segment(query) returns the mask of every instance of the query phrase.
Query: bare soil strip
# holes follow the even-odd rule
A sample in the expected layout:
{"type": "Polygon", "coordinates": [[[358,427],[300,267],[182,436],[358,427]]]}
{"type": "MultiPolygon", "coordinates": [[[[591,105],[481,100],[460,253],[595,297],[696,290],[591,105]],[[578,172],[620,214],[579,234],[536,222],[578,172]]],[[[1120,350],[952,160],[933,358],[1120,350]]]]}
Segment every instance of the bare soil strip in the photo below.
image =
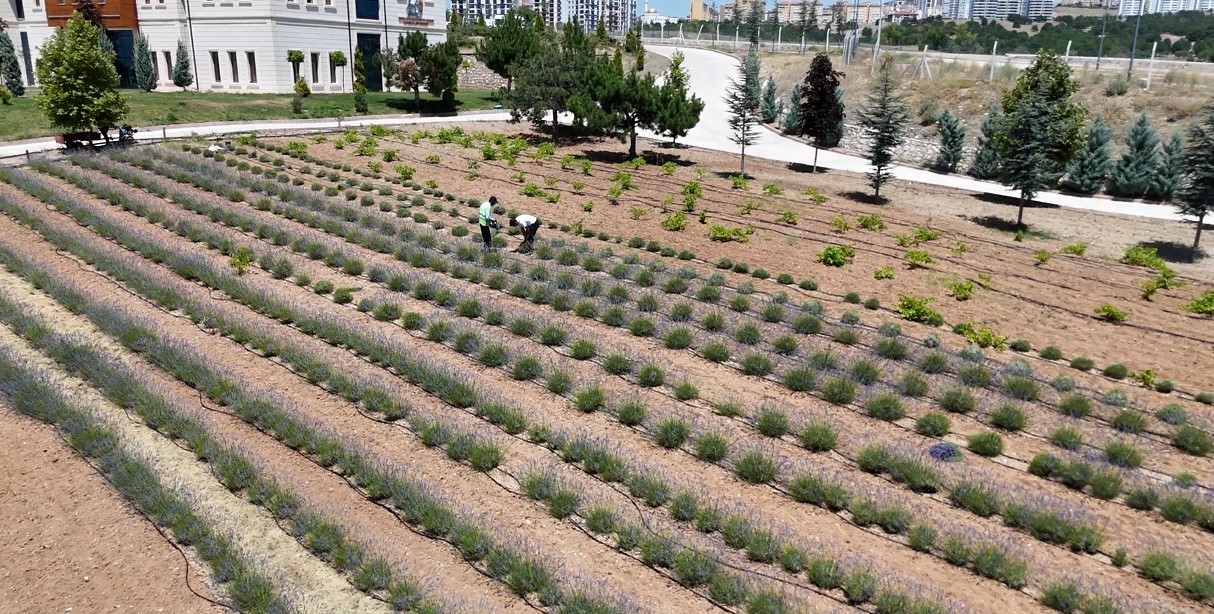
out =
{"type": "Polygon", "coordinates": [[[253,564],[270,577],[279,578],[286,594],[301,610],[313,612],[349,611],[386,612],[388,607],[359,592],[325,563],[314,557],[275,523],[263,510],[234,496],[215,479],[205,465],[194,459],[193,454],[178,447],[150,429],[129,419],[123,410],[111,404],[81,380],[63,373],[54,362],[29,347],[27,343],[6,327],[0,327],[0,343],[19,352],[24,359],[46,371],[57,374],[56,385],[74,396],[78,403],[113,429],[132,452],[141,456],[161,475],[172,476],[174,485],[193,499],[200,512],[211,519],[214,524],[228,529],[236,545],[251,556],[253,564]]]}

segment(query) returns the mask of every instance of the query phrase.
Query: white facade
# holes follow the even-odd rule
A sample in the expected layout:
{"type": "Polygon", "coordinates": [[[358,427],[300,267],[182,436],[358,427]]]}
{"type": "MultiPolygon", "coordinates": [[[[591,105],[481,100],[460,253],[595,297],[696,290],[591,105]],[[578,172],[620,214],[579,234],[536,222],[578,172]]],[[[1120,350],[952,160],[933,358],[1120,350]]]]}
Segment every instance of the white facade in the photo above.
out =
{"type": "MultiPolygon", "coordinates": [[[[351,92],[355,52],[361,44],[369,61],[377,49],[396,48],[399,35],[419,30],[425,33],[432,44],[446,41],[446,7],[442,0],[138,0],[138,31],[147,36],[160,91],[173,91],[172,69],[177,59],[178,40],[186,44],[195,81],[190,90],[238,93],[290,93],[294,86],[294,69],[287,59],[289,50],[302,51],[305,60],[299,65],[299,74],[314,92],[351,92]],[[330,52],[341,51],[348,61],[344,68],[331,65],[330,52]]],[[[39,46],[52,34],[44,13],[31,11],[31,3],[40,5],[47,0],[0,0],[0,16],[6,19],[20,59],[22,52],[20,33],[25,32],[30,44],[31,64],[37,62],[39,46]],[[24,2],[25,20],[15,19],[15,2],[24,2]]],[[[366,72],[369,90],[383,89],[374,79],[380,70],[373,63],[366,72]]]]}
{"type": "Polygon", "coordinates": [[[608,32],[624,32],[632,25],[636,18],[636,5],[634,0],[551,0],[550,4],[555,6],[554,10],[557,21],[555,27],[575,21],[588,31],[594,31],[599,21],[603,21],[608,32]]]}
{"type": "Polygon", "coordinates": [[[1214,10],[1214,0],[1122,0],[1118,10],[1118,16],[1137,16],[1141,10],[1142,14],[1171,13],[1182,11],[1209,11],[1214,10]]]}
{"type": "Polygon", "coordinates": [[[37,79],[34,71],[35,62],[39,56],[38,50],[53,33],[53,29],[48,26],[44,4],[47,0],[0,0],[0,17],[10,25],[6,31],[12,40],[21,69],[23,86],[32,87],[37,79]],[[17,15],[24,15],[20,19],[17,15]]]}

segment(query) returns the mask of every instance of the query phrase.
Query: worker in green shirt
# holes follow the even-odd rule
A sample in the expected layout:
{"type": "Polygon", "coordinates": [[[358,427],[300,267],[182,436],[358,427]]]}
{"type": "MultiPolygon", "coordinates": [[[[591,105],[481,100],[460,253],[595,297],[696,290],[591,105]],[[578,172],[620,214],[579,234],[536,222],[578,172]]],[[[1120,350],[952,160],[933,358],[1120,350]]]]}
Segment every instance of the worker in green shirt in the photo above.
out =
{"type": "Polygon", "coordinates": [[[488,201],[481,204],[479,210],[479,223],[484,246],[487,249],[491,248],[492,242],[491,227],[497,227],[497,224],[493,217],[492,209],[498,202],[496,196],[491,196],[488,201]]]}

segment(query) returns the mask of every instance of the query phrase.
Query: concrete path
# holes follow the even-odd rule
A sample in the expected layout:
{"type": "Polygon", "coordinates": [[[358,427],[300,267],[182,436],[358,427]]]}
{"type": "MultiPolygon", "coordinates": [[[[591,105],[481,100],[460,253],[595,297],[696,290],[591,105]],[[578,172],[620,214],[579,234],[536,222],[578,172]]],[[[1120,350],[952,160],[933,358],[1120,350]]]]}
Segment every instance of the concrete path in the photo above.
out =
{"type": "MultiPolygon", "coordinates": [[[[684,66],[690,75],[690,89],[704,100],[705,107],[699,123],[681,142],[689,145],[726,152],[739,153],[739,148],[729,140],[728,111],[723,98],[732,78],[737,76],[739,61],[734,57],[710,50],[653,45],[649,50],[664,56],[671,56],[676,50],[685,53],[684,66]]],[[[237,122],[141,128],[136,140],[209,136],[261,131],[306,130],[335,130],[348,127],[363,127],[375,124],[389,126],[459,122],[492,122],[509,120],[510,114],[504,110],[437,117],[387,116],[332,119],[237,122]]],[[[1177,221],[1184,219],[1173,206],[1115,201],[1107,198],[1070,196],[1051,192],[1040,194],[1036,200],[1041,203],[1076,209],[1177,221]]],[[[963,175],[945,175],[914,167],[896,166],[893,172],[898,180],[941,186],[1012,198],[1016,198],[1016,193],[998,184],[976,180],[963,175]]],[[[813,161],[814,151],[812,146],[765,129],[758,143],[748,148],[747,156],[809,165],[813,161]]],[[[819,167],[863,174],[871,170],[867,161],[859,156],[824,150],[818,156],[819,167]]],[[[0,145],[0,159],[60,148],[52,138],[35,141],[0,145]]],[[[642,133],[644,137],[658,139],[656,135],[642,133]]]]}
{"type": "MultiPolygon", "coordinates": [[[[739,147],[729,140],[728,109],[723,99],[732,79],[737,77],[739,62],[736,58],[722,53],[701,49],[652,46],[648,50],[668,57],[678,50],[684,54],[684,66],[689,74],[689,88],[704,100],[705,106],[698,125],[679,141],[694,146],[740,154],[739,147]]],[[[1042,203],[1077,209],[1169,220],[1183,220],[1173,206],[1130,202],[1121,202],[1099,197],[1091,198],[1052,193],[1041,193],[1036,200],[1042,203]]],[[[1015,198],[1017,193],[995,183],[979,181],[963,175],[945,175],[914,167],[896,166],[893,173],[897,179],[1015,198]]],[[[747,156],[811,165],[814,147],[768,130],[763,132],[758,143],[747,148],[747,156]]],[[[818,165],[825,168],[860,173],[867,173],[872,168],[865,159],[858,156],[823,150],[818,155],[818,165]]],[[[1026,216],[1031,221],[1031,211],[1026,216]]]]}

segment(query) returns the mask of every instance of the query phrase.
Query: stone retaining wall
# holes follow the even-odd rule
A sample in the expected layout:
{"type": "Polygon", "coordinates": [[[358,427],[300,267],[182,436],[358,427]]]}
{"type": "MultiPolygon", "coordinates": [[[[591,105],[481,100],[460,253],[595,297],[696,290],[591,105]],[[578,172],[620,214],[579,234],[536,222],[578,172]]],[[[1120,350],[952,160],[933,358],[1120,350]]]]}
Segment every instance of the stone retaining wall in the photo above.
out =
{"type": "Polygon", "coordinates": [[[458,86],[462,89],[475,89],[480,90],[505,88],[507,84],[506,80],[489,69],[472,54],[462,54],[462,60],[467,63],[467,67],[461,67],[458,71],[458,86]]]}

